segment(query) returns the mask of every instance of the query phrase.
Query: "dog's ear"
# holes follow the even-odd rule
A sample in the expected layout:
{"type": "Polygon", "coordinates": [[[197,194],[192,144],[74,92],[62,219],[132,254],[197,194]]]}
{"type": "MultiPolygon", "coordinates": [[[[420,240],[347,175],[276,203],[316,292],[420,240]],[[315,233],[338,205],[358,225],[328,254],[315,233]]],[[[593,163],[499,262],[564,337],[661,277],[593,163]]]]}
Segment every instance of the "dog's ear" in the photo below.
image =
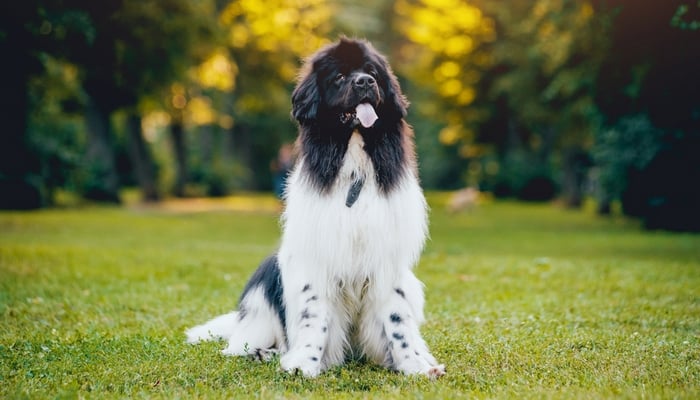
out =
{"type": "Polygon", "coordinates": [[[383,116],[391,116],[397,119],[401,119],[406,117],[409,105],[408,101],[402,92],[397,78],[394,74],[386,58],[383,56],[367,43],[370,50],[371,58],[377,66],[378,71],[380,75],[380,80],[386,83],[384,101],[382,106],[383,116]]]}
{"type": "Polygon", "coordinates": [[[406,117],[409,103],[405,96],[402,93],[398,80],[388,65],[386,65],[387,83],[387,89],[385,97],[387,102],[385,102],[389,112],[396,115],[399,119],[406,117]]]}
{"type": "Polygon", "coordinates": [[[301,124],[311,121],[316,119],[317,114],[320,103],[320,95],[316,73],[308,65],[308,71],[302,77],[294,90],[292,94],[292,116],[301,124]]]}

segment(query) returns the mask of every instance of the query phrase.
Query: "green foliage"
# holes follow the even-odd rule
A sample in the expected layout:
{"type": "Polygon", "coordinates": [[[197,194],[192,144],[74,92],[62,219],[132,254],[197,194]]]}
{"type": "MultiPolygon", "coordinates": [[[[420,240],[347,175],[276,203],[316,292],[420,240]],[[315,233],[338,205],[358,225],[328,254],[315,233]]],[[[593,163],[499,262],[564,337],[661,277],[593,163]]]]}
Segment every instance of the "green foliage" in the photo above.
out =
{"type": "MultiPolygon", "coordinates": [[[[507,163],[513,152],[531,152],[530,159],[537,160],[534,168],[544,171],[558,169],[563,171],[561,175],[545,174],[543,179],[558,183],[573,204],[579,202],[581,184],[577,171],[580,167],[567,155],[581,153],[589,147],[601,117],[595,102],[595,80],[607,47],[604,27],[607,16],[597,14],[589,1],[540,0],[535,2],[525,1],[514,2],[507,8],[496,2],[486,2],[484,7],[495,14],[499,24],[501,37],[493,45],[494,64],[499,65],[492,84],[487,88],[495,105],[492,119],[508,119],[507,131],[507,140],[496,142],[505,158],[501,161],[507,163]],[[518,145],[538,143],[538,146],[518,145]]],[[[498,140],[499,136],[487,131],[486,140],[498,140]]],[[[516,186],[530,185],[529,181],[521,181],[516,186]]]]}
{"type": "Polygon", "coordinates": [[[549,206],[490,202],[462,215],[444,212],[448,194],[430,194],[432,236],[416,274],[426,285],[426,323],[422,330],[437,358],[446,363],[448,374],[437,382],[407,377],[359,362],[330,370],[314,381],[280,372],[278,362],[265,363],[221,356],[222,342],[191,346],[184,343],[183,329],[232,308],[253,268],[276,247],[280,234],[273,197],[225,198],[217,205],[242,210],[250,203],[255,211],[194,212],[200,203],[193,203],[189,212],[175,213],[169,204],[150,209],[81,208],[24,213],[0,213],[0,311],[4,317],[0,337],[0,398],[96,397],[101,398],[383,398],[694,398],[700,396],[700,318],[696,293],[700,282],[700,237],[696,235],[642,232],[625,219],[599,219],[588,213],[567,211],[549,206]]]}
{"type": "Polygon", "coordinates": [[[49,56],[44,56],[42,60],[45,73],[33,79],[30,83],[28,92],[31,112],[28,121],[29,130],[28,137],[32,150],[36,153],[41,164],[39,182],[44,191],[44,203],[51,204],[53,200],[53,191],[59,187],[77,189],[83,186],[80,171],[85,149],[84,124],[79,115],[70,111],[77,111],[82,94],[77,76],[77,70],[72,66],[61,62],[49,56]]]}
{"type": "MultiPolygon", "coordinates": [[[[673,27],[683,30],[700,30],[700,20],[686,20],[686,14],[688,13],[690,5],[684,4],[680,4],[676,10],[676,11],[672,17],[670,22],[673,27]]],[[[700,2],[697,3],[697,8],[700,8],[700,2]]]]}
{"type": "Polygon", "coordinates": [[[661,131],[653,127],[645,115],[637,115],[621,119],[614,127],[600,131],[592,152],[599,170],[600,187],[604,192],[603,197],[619,199],[626,188],[629,174],[634,171],[638,172],[644,169],[660,150],[662,135],[661,131]]]}
{"type": "Polygon", "coordinates": [[[514,197],[521,200],[534,201],[545,201],[550,200],[554,197],[556,190],[553,176],[554,174],[549,167],[530,152],[521,150],[512,150],[505,155],[501,161],[498,173],[492,180],[486,188],[493,192],[497,197],[514,197]]]}
{"type": "Polygon", "coordinates": [[[467,2],[447,1],[413,1],[401,0],[395,2],[394,8],[396,15],[394,23],[398,32],[403,36],[395,52],[397,70],[419,84],[433,96],[422,100],[429,104],[423,107],[429,111],[429,117],[437,120],[443,127],[439,134],[440,142],[446,145],[455,145],[461,143],[474,144],[475,135],[474,130],[483,117],[474,103],[478,94],[477,85],[485,70],[493,65],[492,58],[485,46],[495,39],[494,19],[484,14],[480,8],[467,2]]]}
{"type": "Polygon", "coordinates": [[[571,1],[547,0],[510,2],[506,7],[502,2],[483,0],[470,3],[447,1],[396,1],[397,27],[404,37],[395,53],[399,62],[399,71],[418,83],[422,92],[431,94],[418,97],[418,108],[438,126],[440,143],[457,147],[457,151],[441,160],[446,165],[462,164],[465,177],[458,183],[494,187],[494,176],[488,172],[498,169],[503,173],[514,171],[514,175],[495,179],[512,188],[508,192],[531,185],[533,178],[548,181],[549,192],[560,185],[555,184],[563,177],[550,173],[555,169],[573,169],[561,155],[565,152],[588,147],[601,118],[594,100],[596,75],[606,50],[605,27],[607,15],[598,15],[588,0],[571,1]],[[514,159],[529,159],[514,168],[514,159]],[[521,166],[536,173],[520,172],[521,166]],[[446,158],[465,158],[461,163],[446,158]],[[496,166],[488,169],[480,167],[487,164],[496,166]]]}

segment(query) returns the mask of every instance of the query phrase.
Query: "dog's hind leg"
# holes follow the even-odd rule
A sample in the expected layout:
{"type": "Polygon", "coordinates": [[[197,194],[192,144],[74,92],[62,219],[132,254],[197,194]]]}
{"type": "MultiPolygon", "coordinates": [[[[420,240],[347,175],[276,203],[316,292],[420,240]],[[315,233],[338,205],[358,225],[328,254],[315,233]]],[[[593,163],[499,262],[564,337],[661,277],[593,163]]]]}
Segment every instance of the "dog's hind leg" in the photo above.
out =
{"type": "Polygon", "coordinates": [[[228,339],[228,346],[221,352],[226,355],[248,355],[261,360],[269,360],[274,353],[286,350],[286,342],[283,328],[276,311],[267,303],[261,286],[248,292],[241,302],[236,325],[228,339]]]}
{"type": "Polygon", "coordinates": [[[240,356],[247,355],[262,360],[268,360],[276,353],[286,351],[286,342],[283,328],[277,313],[265,299],[262,286],[247,291],[241,302],[239,310],[219,316],[201,325],[186,330],[187,343],[195,343],[205,340],[228,340],[228,345],[222,352],[223,354],[240,356]]]}
{"type": "Polygon", "coordinates": [[[277,257],[273,255],[265,260],[254,273],[244,289],[237,311],[217,317],[203,324],[190,329],[186,331],[188,343],[196,343],[202,340],[210,340],[223,339],[228,341],[228,347],[222,352],[227,355],[248,355],[259,359],[268,360],[274,353],[286,351],[286,338],[284,328],[284,305],[281,298],[283,290],[280,279],[277,257]]]}

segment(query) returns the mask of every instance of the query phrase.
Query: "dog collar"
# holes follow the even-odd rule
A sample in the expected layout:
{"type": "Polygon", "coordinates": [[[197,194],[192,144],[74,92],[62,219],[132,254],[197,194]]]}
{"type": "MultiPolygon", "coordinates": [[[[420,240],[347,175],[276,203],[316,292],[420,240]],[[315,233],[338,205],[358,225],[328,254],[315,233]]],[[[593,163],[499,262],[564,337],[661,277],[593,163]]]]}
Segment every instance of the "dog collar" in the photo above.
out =
{"type": "Polygon", "coordinates": [[[345,204],[349,209],[355,203],[358,198],[364,183],[364,178],[359,179],[354,181],[350,187],[347,195],[345,204]]]}

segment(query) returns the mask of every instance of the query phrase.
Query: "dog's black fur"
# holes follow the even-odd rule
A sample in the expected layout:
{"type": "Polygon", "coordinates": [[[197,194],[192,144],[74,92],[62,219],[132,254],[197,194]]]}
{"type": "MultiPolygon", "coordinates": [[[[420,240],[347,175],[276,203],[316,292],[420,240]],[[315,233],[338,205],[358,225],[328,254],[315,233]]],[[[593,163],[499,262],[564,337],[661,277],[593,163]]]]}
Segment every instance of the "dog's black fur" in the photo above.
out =
{"type": "Polygon", "coordinates": [[[354,130],[359,130],[365,143],[365,149],[372,161],[376,172],[376,180],[382,191],[389,192],[401,178],[406,166],[411,167],[415,164],[412,143],[412,131],[403,120],[407,112],[408,102],[402,94],[397,80],[385,59],[367,42],[342,38],[339,42],[317,52],[310,61],[306,63],[307,68],[292,95],[293,117],[299,122],[301,152],[305,154],[307,172],[319,190],[328,191],[333,184],[343,161],[343,157],[347,149],[348,141],[354,130]],[[368,128],[356,125],[352,120],[344,121],[342,116],[352,113],[355,106],[364,101],[370,102],[380,117],[374,125],[368,128]],[[371,76],[374,82],[365,90],[358,90],[354,83],[367,75],[371,76]]]}

